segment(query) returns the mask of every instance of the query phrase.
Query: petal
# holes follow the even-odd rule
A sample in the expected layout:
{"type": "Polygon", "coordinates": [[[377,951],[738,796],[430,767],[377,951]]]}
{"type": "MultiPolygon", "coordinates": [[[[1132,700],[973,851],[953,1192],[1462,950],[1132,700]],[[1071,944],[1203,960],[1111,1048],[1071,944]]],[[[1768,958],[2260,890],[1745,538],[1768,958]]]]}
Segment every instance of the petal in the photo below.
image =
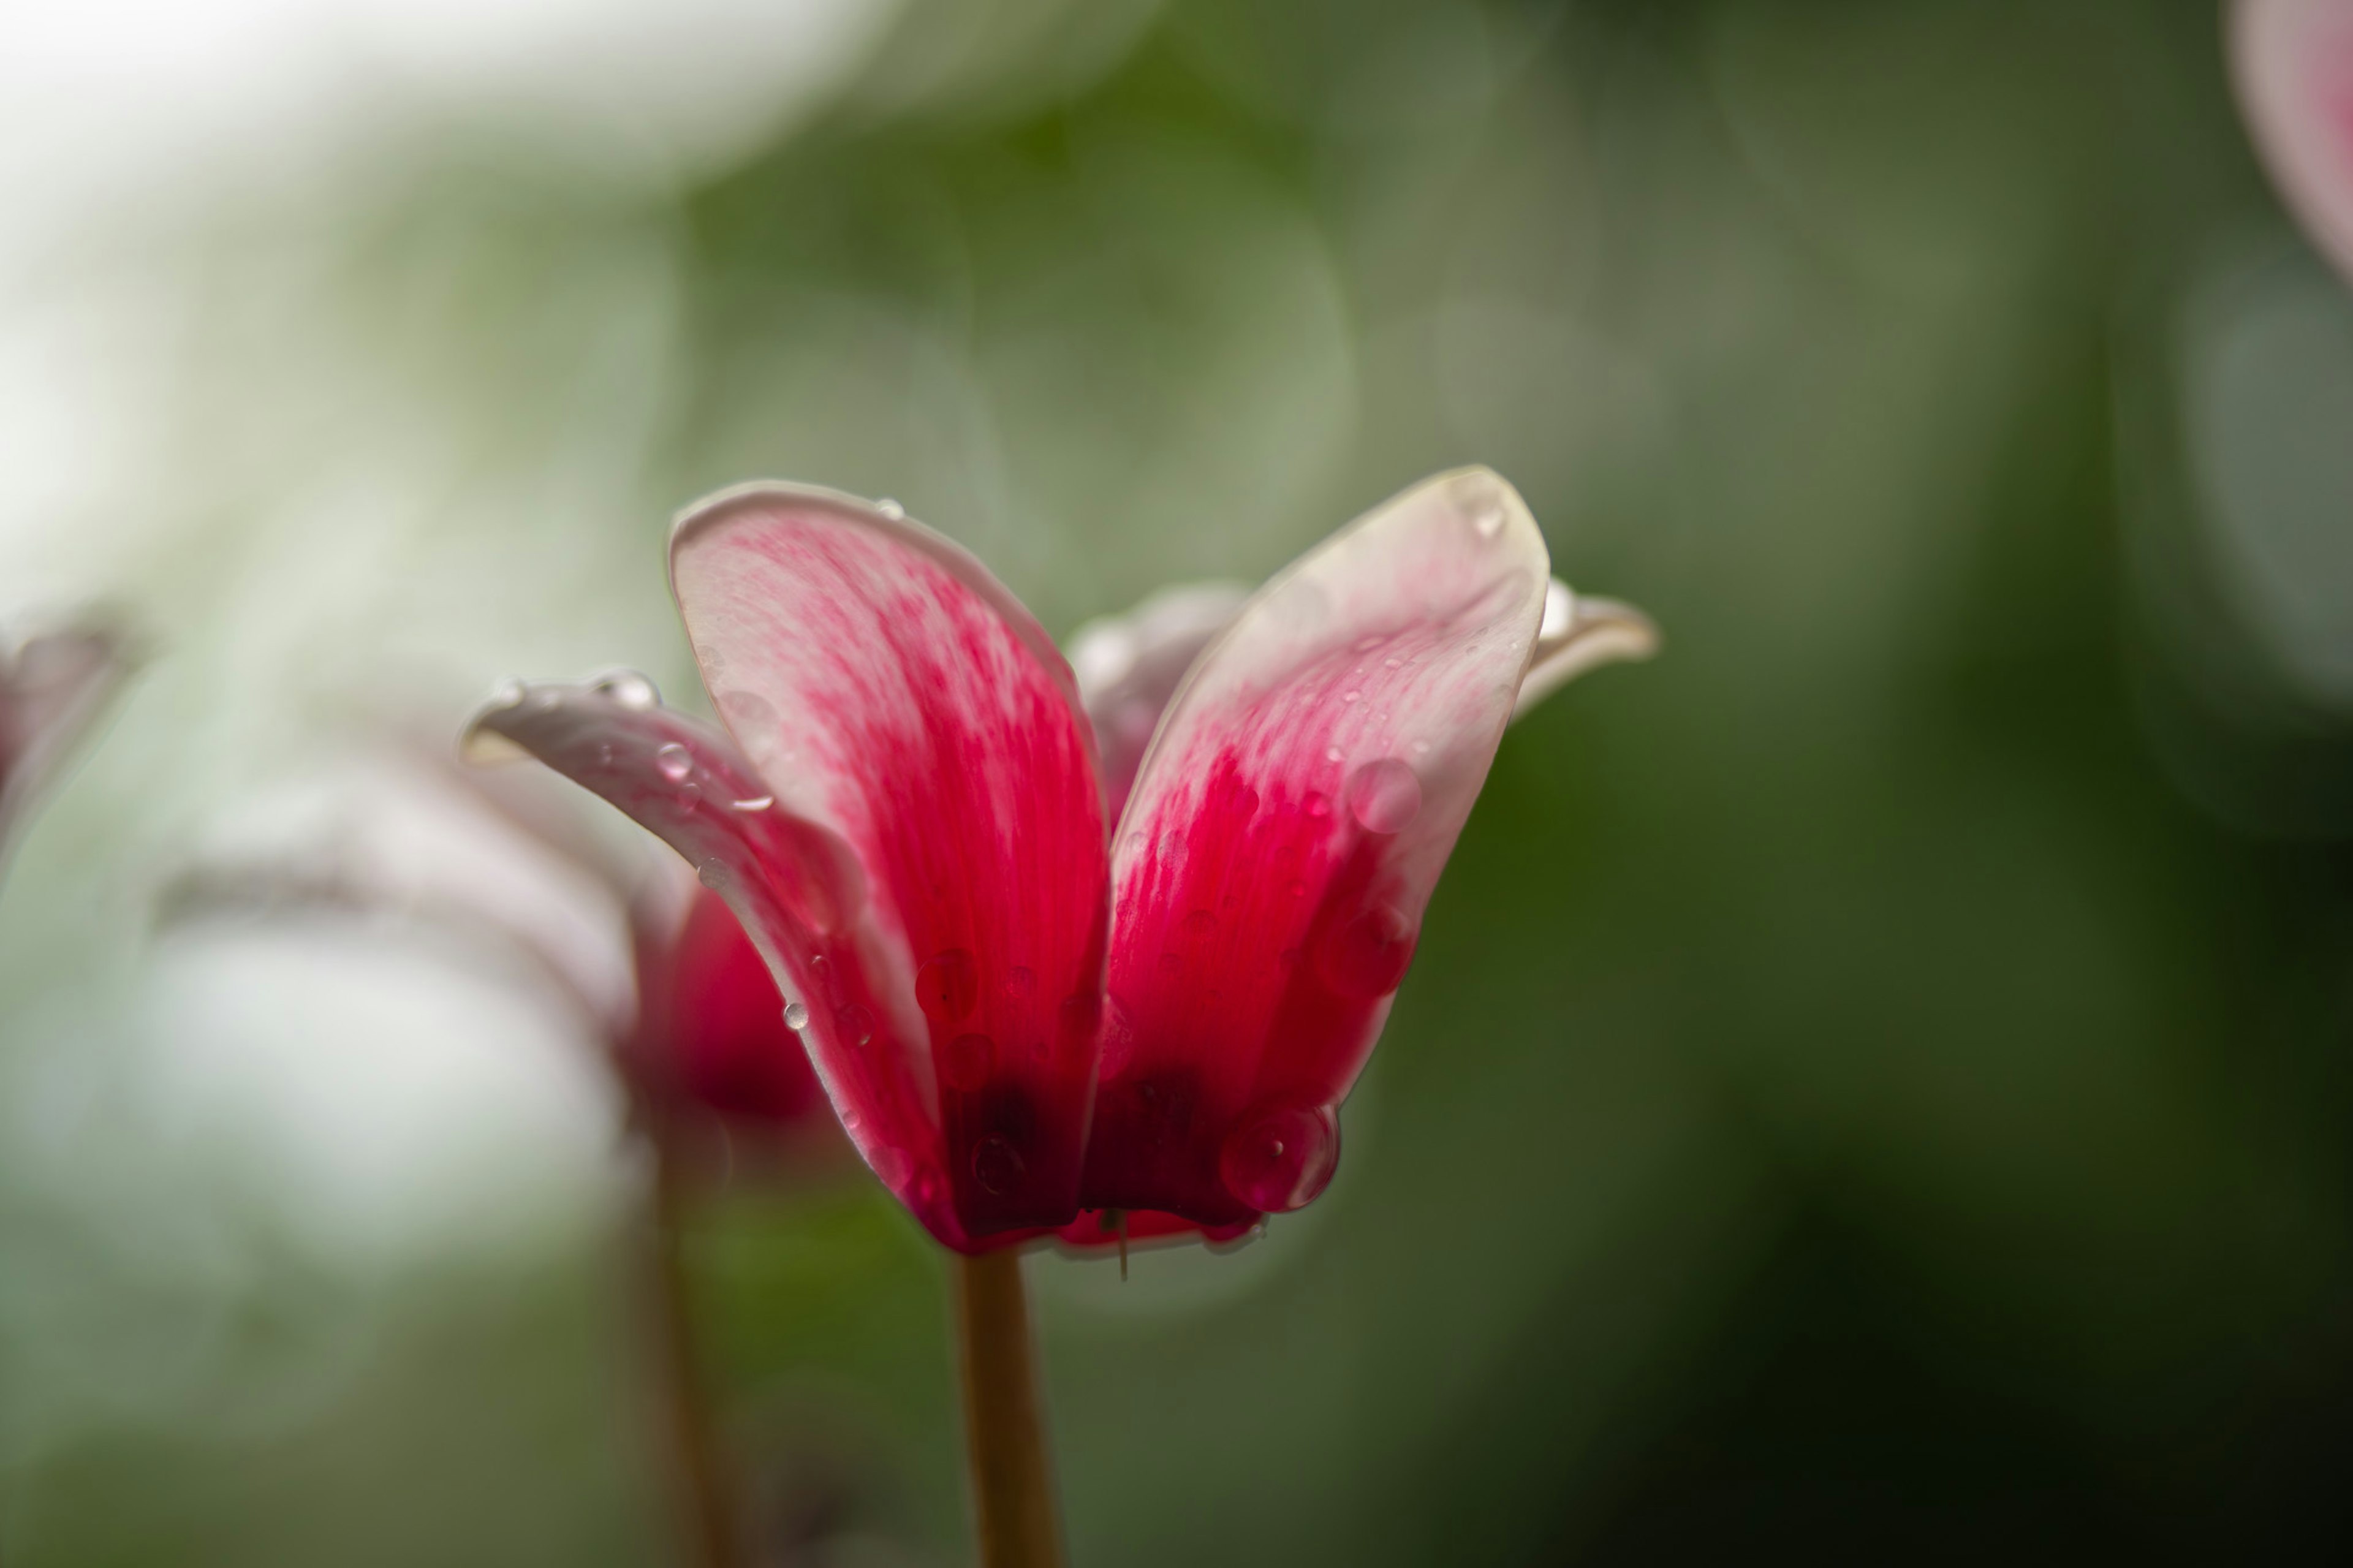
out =
{"type": "Polygon", "coordinates": [[[1250,593],[1240,584],[1211,582],[1163,588],[1122,616],[1103,617],[1082,626],[1070,640],[1070,659],[1095,738],[1108,818],[1116,822],[1162,714],[1200,652],[1230,622],[1250,593]]]}
{"type": "Polygon", "coordinates": [[[923,1022],[912,995],[888,983],[892,959],[875,931],[863,874],[850,847],[828,829],[783,807],[731,738],[711,724],[659,705],[643,680],[627,678],[586,685],[510,686],[469,729],[468,753],[482,758],[494,741],[537,759],[611,803],[679,851],[733,910],[783,991],[807,1009],[802,1039],[841,1124],[866,1162],[926,1227],[952,1247],[970,1245],[938,1173],[938,1127],[928,1061],[907,1043],[923,1039],[923,1022]]]}
{"type": "Polygon", "coordinates": [[[0,842],[2,842],[138,661],[131,636],[105,616],[93,612],[56,629],[27,637],[11,652],[0,650],[0,842]]]}
{"type": "Polygon", "coordinates": [[[1548,696],[1585,672],[1609,663],[1645,660],[1657,654],[1661,641],[1655,624],[1639,609],[1614,600],[1575,595],[1567,584],[1556,577],[1547,585],[1544,615],[1529,668],[1522,681],[1512,716],[1515,722],[1548,696]]]}
{"type": "Polygon", "coordinates": [[[2353,279],[2353,11],[2336,0],[2239,0],[2232,18],[2232,69],[2241,103],[2260,153],[2282,195],[2312,239],[2345,275],[2353,279]]]}
{"type": "Polygon", "coordinates": [[[1163,721],[1122,821],[1114,860],[1114,928],[1103,1071],[1082,1198],[1085,1206],[1164,1210],[1220,1226],[1309,1202],[1328,1180],[1338,1155],[1337,1109],[1368,1055],[1413,950],[1423,910],[1483,780],[1528,666],[1546,596],[1547,559],[1542,536],[1515,492],[1493,473],[1473,468],[1429,479],[1350,525],[1267,586],[1199,660],[1163,721]]]}
{"type": "Polygon", "coordinates": [[[777,1131],[792,1130],[815,1116],[830,1122],[823,1092],[797,1033],[786,1021],[786,1002],[740,921],[717,893],[700,889],[678,928],[647,942],[638,960],[642,1004],[632,1044],[641,1071],[657,1084],[723,1115],[777,1131]]]}
{"type": "Polygon", "coordinates": [[[1020,604],[964,551],[889,510],[831,491],[769,485],[728,491],[683,516],[672,538],[671,582],[715,704],[783,808],[848,847],[864,875],[872,987],[893,1018],[905,1018],[938,1142],[918,1181],[942,1185],[963,1235],[976,1238],[1072,1218],[1099,1034],[1109,870],[1091,734],[1068,666],[1020,604]]]}

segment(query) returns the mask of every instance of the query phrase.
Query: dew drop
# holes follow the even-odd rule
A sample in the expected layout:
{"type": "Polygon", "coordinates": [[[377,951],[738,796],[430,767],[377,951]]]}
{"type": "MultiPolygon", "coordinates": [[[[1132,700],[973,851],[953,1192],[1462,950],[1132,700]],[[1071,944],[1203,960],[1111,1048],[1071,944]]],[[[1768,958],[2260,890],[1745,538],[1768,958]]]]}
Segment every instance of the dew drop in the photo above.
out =
{"type": "MultiPolygon", "coordinates": [[[[1306,816],[1312,820],[1322,821],[1330,816],[1330,803],[1327,797],[1320,792],[1311,791],[1303,796],[1303,808],[1306,816]]],[[[1335,751],[1333,755],[1335,761],[1338,754],[1335,751]]]]}
{"type": "Polygon", "coordinates": [[[955,1022],[969,1015],[978,997],[978,974],[972,953],[961,948],[950,948],[936,954],[920,966],[914,981],[919,1005],[925,1015],[938,1022],[955,1022]]]}
{"type": "Polygon", "coordinates": [[[859,1004],[851,1003],[839,1007],[835,1014],[835,1022],[841,1035],[852,1047],[862,1047],[871,1043],[874,1031],[874,1018],[870,1011],[859,1004]]]}
{"type": "Polygon", "coordinates": [[[913,1162],[904,1151],[896,1147],[885,1145],[877,1147],[870,1152],[869,1162],[871,1169],[886,1187],[898,1191],[906,1183],[913,1170],[913,1162]]]}
{"type": "Polygon", "coordinates": [[[1324,756],[1328,763],[1336,763],[1341,762],[1345,754],[1337,745],[1327,747],[1324,756]]]}
{"type": "Polygon", "coordinates": [[[533,708],[543,711],[553,711],[562,707],[564,702],[564,694],[555,688],[550,687],[538,689],[533,695],[531,700],[533,708]]]}
{"type": "Polygon", "coordinates": [[[1384,904],[1376,904],[1325,934],[1316,949],[1316,967],[1324,981],[1341,995],[1367,1000],[1387,996],[1398,987],[1414,952],[1416,933],[1399,912],[1384,904]]]}
{"type": "Polygon", "coordinates": [[[1354,651],[1361,653],[1368,652],[1381,646],[1388,639],[1379,634],[1372,634],[1360,638],[1354,646],[1354,651]]]}
{"type": "Polygon", "coordinates": [[[712,860],[704,862],[697,868],[697,876],[703,885],[716,891],[723,891],[732,880],[732,875],[728,868],[720,861],[712,860]]]}
{"type": "Polygon", "coordinates": [[[1418,756],[1427,755],[1431,749],[1430,742],[1425,741],[1415,741],[1410,748],[1414,754],[1418,756]]]}
{"type": "Polygon", "coordinates": [[[492,706],[501,709],[511,709],[517,706],[523,700],[526,691],[524,684],[519,679],[510,678],[501,682],[494,690],[491,700],[492,706]]]}
{"type": "Polygon", "coordinates": [[[994,1065],[995,1043],[985,1034],[974,1032],[958,1036],[946,1046],[942,1059],[942,1075],[948,1087],[961,1092],[976,1092],[987,1085],[994,1065]]]}
{"type": "Polygon", "coordinates": [[[1393,656],[1384,660],[1384,668],[1393,670],[1402,668],[1403,660],[1393,656]]]}
{"type": "Polygon", "coordinates": [[[1345,704],[1353,704],[1361,700],[1361,691],[1353,689],[1344,691],[1341,695],[1341,701],[1345,704]]]}
{"type": "Polygon", "coordinates": [[[1013,1000],[1025,1000],[1035,993],[1037,977],[1033,971],[1024,966],[1013,966],[1007,971],[1003,984],[1005,994],[1013,1000]]]}
{"type": "Polygon", "coordinates": [[[1301,879],[1292,879],[1285,885],[1285,893],[1293,900],[1304,898],[1307,890],[1306,883],[1301,879]]]}
{"type": "Polygon", "coordinates": [[[1352,815],[1366,830],[1376,835],[1393,835],[1403,830],[1419,814],[1423,796],[1418,777],[1408,763],[1392,756],[1366,763],[1356,770],[1347,783],[1345,796],[1352,815]]]}
{"type": "Polygon", "coordinates": [[[774,806],[776,798],[772,794],[756,797],[736,800],[731,803],[735,811],[750,813],[765,811],[774,806]]]}
{"type": "Polygon", "coordinates": [[[1130,858],[1140,856],[1145,848],[1148,841],[1145,835],[1140,831],[1128,833],[1124,841],[1124,853],[1130,858]]]}
{"type": "Polygon", "coordinates": [[[905,513],[903,506],[895,499],[885,497],[877,501],[875,509],[881,515],[894,521],[903,520],[905,513]]]}
{"type": "Polygon", "coordinates": [[[692,757],[684,746],[676,742],[667,742],[656,751],[654,759],[658,771],[666,778],[673,783],[685,781],[693,768],[692,757]]]}
{"type": "Polygon", "coordinates": [[[640,711],[651,710],[659,704],[659,695],[653,684],[648,678],[634,670],[613,670],[596,679],[592,688],[595,691],[610,699],[624,709],[640,711]]]}
{"type": "Polygon", "coordinates": [[[1163,952],[1157,962],[1157,967],[1161,973],[1172,976],[1181,972],[1183,962],[1180,954],[1171,950],[1163,952]]]}
{"type": "Polygon", "coordinates": [[[1198,909],[1187,914],[1182,922],[1182,929],[1187,935],[1197,940],[1205,937],[1212,931],[1217,922],[1215,914],[1205,909],[1198,909]]]}
{"type": "Polygon", "coordinates": [[[1261,1212],[1287,1212],[1305,1206],[1326,1188],[1338,1161],[1339,1140],[1336,1118],[1329,1108],[1276,1104],[1254,1109],[1238,1119],[1219,1147],[1219,1179],[1236,1201],[1261,1212]]]}
{"type": "Polygon", "coordinates": [[[805,1005],[798,1001],[791,1001],[786,1004],[783,1011],[783,1020],[787,1027],[797,1032],[806,1027],[809,1019],[808,1010],[805,1005]]]}
{"type": "Polygon", "coordinates": [[[1012,1191],[1019,1183],[1026,1170],[1026,1162],[1011,1140],[1001,1134],[991,1133],[980,1139],[974,1146],[971,1162],[974,1177],[982,1188],[992,1195],[1003,1196],[1012,1191]]]}

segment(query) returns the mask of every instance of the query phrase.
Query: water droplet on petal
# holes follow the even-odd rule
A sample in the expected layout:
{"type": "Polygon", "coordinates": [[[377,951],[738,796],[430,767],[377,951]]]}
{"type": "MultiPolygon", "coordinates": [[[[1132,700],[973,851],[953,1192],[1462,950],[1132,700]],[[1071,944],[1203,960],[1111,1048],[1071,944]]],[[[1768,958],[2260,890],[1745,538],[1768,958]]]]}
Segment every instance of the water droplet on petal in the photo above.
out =
{"type": "Polygon", "coordinates": [[[1261,1212],[1286,1212],[1303,1207],[1327,1187],[1337,1161],[1339,1143],[1337,1119],[1328,1107],[1275,1105],[1252,1109],[1238,1120],[1219,1147],[1219,1177],[1229,1194],[1241,1204],[1261,1212]]]}
{"type": "Polygon", "coordinates": [[[914,981],[919,1005],[925,1015],[938,1022],[955,1022],[969,1015],[978,997],[978,973],[972,953],[961,948],[950,948],[936,954],[920,966],[914,981]]]}
{"type": "MultiPolygon", "coordinates": [[[[1310,791],[1303,796],[1303,808],[1306,816],[1313,820],[1321,821],[1330,816],[1330,801],[1321,792],[1310,791]]],[[[1337,756],[1336,751],[1334,754],[1335,761],[1337,756]]]]}
{"type": "Polygon", "coordinates": [[[650,710],[659,704],[659,694],[651,681],[646,677],[635,671],[623,669],[609,672],[596,680],[592,689],[626,709],[641,711],[650,710]]]}
{"type": "Polygon", "coordinates": [[[863,1047],[871,1042],[874,1031],[873,1015],[862,1005],[853,1003],[842,1006],[836,1011],[835,1022],[842,1037],[853,1047],[863,1047]]]}
{"type": "Polygon", "coordinates": [[[1367,652],[1381,646],[1388,638],[1378,634],[1372,634],[1360,638],[1354,646],[1354,650],[1360,653],[1367,652]]]}
{"type": "Polygon", "coordinates": [[[905,1184],[913,1169],[913,1162],[904,1150],[886,1145],[871,1150],[869,1156],[870,1166],[885,1186],[896,1191],[905,1184]]]}
{"type": "Polygon", "coordinates": [[[733,810],[749,813],[764,811],[775,806],[775,795],[765,795],[754,798],[734,800],[732,804],[733,810]]]}
{"type": "Polygon", "coordinates": [[[1369,1000],[1390,994],[1401,982],[1414,952],[1416,932],[1400,913],[1384,904],[1376,904],[1325,933],[1317,949],[1317,970],[1326,984],[1341,995],[1369,1000]]]}
{"type": "Polygon", "coordinates": [[[1216,916],[1208,910],[1196,910],[1187,914],[1182,922],[1182,928],[1187,935],[1198,939],[1207,936],[1216,926],[1216,916]]]}
{"type": "Polygon", "coordinates": [[[975,1143],[971,1162],[975,1179],[983,1189],[993,1195],[1005,1195],[1018,1185],[1026,1170],[1026,1163],[1012,1141],[1001,1134],[990,1133],[975,1143]]]}
{"type": "Polygon", "coordinates": [[[716,860],[703,862],[697,869],[698,879],[707,887],[716,891],[723,891],[732,880],[732,873],[724,864],[716,860]]]}
{"type": "Polygon", "coordinates": [[[904,519],[905,513],[903,506],[895,499],[885,497],[876,502],[876,510],[884,517],[892,521],[899,521],[904,519]]]}
{"type": "Polygon", "coordinates": [[[1015,1000],[1024,1000],[1032,995],[1036,988],[1036,974],[1032,970],[1022,966],[1014,966],[1008,970],[1004,982],[1004,990],[1007,996],[1015,1000]]]}
{"type": "Polygon", "coordinates": [[[1352,704],[1361,700],[1361,691],[1353,689],[1344,691],[1341,695],[1341,701],[1345,704],[1352,704]]]}
{"type": "Polygon", "coordinates": [[[658,770],[664,777],[674,783],[683,782],[693,769],[692,756],[684,746],[676,742],[667,742],[655,752],[655,763],[658,770]]]}
{"type": "Polygon", "coordinates": [[[1352,815],[1366,831],[1379,835],[1395,835],[1411,823],[1421,809],[1422,794],[1419,779],[1409,765],[1398,758],[1388,757],[1362,765],[1351,775],[1345,794],[1352,815]]]}
{"type": "Polygon", "coordinates": [[[783,1020],[787,1027],[797,1032],[807,1026],[809,1017],[807,1007],[799,1001],[787,1002],[783,1011],[783,1020]]]}
{"type": "Polygon", "coordinates": [[[1162,974],[1174,975],[1181,972],[1183,962],[1181,955],[1171,950],[1163,952],[1157,962],[1157,967],[1162,974]]]}
{"type": "Polygon", "coordinates": [[[963,1092],[976,1092],[987,1085],[994,1067],[995,1052],[994,1042],[987,1035],[975,1032],[958,1036],[948,1044],[942,1058],[942,1075],[949,1088],[963,1092]]]}
{"type": "Polygon", "coordinates": [[[1340,763],[1344,757],[1344,753],[1338,746],[1335,745],[1327,748],[1324,754],[1326,762],[1335,763],[1340,763]]]}
{"type": "Polygon", "coordinates": [[[519,679],[511,678],[501,682],[493,691],[491,700],[493,706],[502,709],[513,708],[522,701],[526,692],[525,685],[519,679]]]}

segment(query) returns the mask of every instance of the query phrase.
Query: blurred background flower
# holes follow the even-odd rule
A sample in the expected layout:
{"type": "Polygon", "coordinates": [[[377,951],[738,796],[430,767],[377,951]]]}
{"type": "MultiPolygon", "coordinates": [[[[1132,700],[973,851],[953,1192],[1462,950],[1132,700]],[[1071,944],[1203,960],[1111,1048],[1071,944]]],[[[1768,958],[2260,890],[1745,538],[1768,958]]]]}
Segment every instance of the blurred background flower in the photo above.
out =
{"type": "MultiPolygon", "coordinates": [[[[124,601],[160,650],[106,737],[21,838],[0,912],[0,1549],[11,1563],[649,1562],[669,1546],[614,1268],[630,1187],[584,1026],[493,975],[385,942],[305,961],[147,935],[153,896],[223,814],[335,755],[354,709],[464,715],[493,670],[566,677],[619,658],[691,689],[659,569],[662,518],[694,494],[761,473],[892,495],[985,557],[1057,635],[1174,580],[1259,577],[1419,474],[1489,461],[1525,493],[1564,577],[1624,593],[1675,632],[1672,658],[1517,724],[1453,859],[1324,1200],[1229,1257],[1181,1248],[1035,1269],[1074,1562],[1394,1563],[2136,1552],[2151,1561],[2274,1557],[2337,1522],[2353,1404],[2346,835],[2353,826],[2352,296],[2274,195],[2234,105],[2220,8],[2106,0],[1500,0],[689,2],[111,1],[21,10],[0,67],[0,565],[11,604],[124,601]]],[[[879,1192],[733,1186],[687,1238],[733,1427],[797,1476],[765,1500],[774,1531],[844,1563],[949,1563],[965,1550],[938,1259],[879,1192]]]]}

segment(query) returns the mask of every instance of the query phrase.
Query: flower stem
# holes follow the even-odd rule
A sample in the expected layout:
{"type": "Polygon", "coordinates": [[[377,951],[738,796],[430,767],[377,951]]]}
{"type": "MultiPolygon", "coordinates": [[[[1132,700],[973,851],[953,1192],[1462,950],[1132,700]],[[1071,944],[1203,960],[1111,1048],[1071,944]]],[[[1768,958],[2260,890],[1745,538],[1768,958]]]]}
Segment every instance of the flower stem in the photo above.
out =
{"type": "Polygon", "coordinates": [[[684,1173],[672,1141],[658,1132],[651,1139],[654,1170],[645,1260],[654,1369],[670,1451],[685,1549],[682,1560],[692,1568],[743,1568],[744,1557],[733,1479],[713,1419],[696,1336],[682,1244],[686,1201],[684,1173]]]}
{"type": "Polygon", "coordinates": [[[1008,1248],[974,1257],[955,1256],[955,1299],[965,1404],[966,1438],[981,1568],[1060,1568],[1060,1546],[1034,1364],[1031,1335],[1018,1251],[1008,1248]]]}

